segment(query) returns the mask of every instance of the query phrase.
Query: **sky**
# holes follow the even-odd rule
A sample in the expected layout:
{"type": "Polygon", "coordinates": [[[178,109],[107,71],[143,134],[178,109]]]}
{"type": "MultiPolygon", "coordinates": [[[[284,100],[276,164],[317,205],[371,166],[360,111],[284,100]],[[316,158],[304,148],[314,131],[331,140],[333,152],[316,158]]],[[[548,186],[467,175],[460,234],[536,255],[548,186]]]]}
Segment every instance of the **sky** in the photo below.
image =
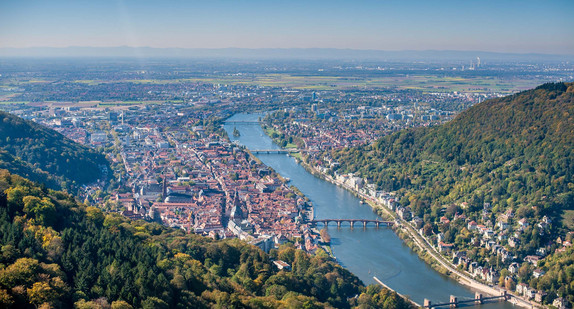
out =
{"type": "Polygon", "coordinates": [[[51,47],[85,46],[94,47],[128,46],[139,47],[178,48],[325,48],[387,50],[462,50],[525,53],[574,54],[574,0],[447,0],[356,0],[338,1],[310,0],[266,1],[248,0],[49,0],[0,0],[0,48],[51,47]]]}

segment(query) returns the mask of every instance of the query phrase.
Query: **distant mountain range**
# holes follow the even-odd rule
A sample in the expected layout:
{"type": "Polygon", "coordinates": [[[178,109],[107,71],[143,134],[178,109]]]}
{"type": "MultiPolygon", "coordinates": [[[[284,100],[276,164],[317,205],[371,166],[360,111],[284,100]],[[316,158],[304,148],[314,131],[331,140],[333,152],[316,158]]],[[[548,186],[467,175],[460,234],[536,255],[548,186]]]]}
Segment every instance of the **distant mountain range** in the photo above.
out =
{"type": "Polygon", "coordinates": [[[477,51],[429,50],[418,51],[414,50],[398,51],[368,50],[322,48],[289,48],[285,49],[275,48],[250,49],[242,48],[222,48],[214,49],[192,48],[160,48],[119,46],[121,47],[67,47],[63,48],[43,47],[21,48],[0,48],[0,57],[33,57],[37,58],[52,57],[95,57],[100,58],[104,57],[137,58],[219,58],[242,59],[276,59],[341,60],[372,60],[395,61],[468,61],[477,57],[487,61],[574,61],[574,55],[560,55],[527,53],[523,54],[517,53],[505,53],[477,51]]]}

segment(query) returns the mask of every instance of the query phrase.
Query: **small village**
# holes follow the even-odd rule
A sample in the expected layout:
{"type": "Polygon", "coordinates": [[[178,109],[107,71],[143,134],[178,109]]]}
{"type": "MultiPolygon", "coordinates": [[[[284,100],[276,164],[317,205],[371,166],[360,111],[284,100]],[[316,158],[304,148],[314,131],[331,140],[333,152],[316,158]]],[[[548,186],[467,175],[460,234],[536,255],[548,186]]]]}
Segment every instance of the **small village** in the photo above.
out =
{"type": "MultiPolygon", "coordinates": [[[[436,225],[462,224],[465,228],[464,233],[471,233],[471,240],[468,246],[458,246],[452,243],[445,243],[443,233],[430,233],[425,230],[423,219],[413,214],[410,208],[401,206],[395,193],[376,190],[374,185],[369,183],[364,179],[353,174],[339,174],[335,172],[333,177],[328,175],[329,168],[317,166],[312,168],[327,179],[358,194],[362,198],[393,213],[399,224],[403,222],[410,225],[431,246],[460,271],[480,282],[493,286],[498,285],[527,299],[541,304],[547,295],[544,291],[529,287],[527,283],[519,282],[520,278],[529,277],[540,278],[545,275],[545,271],[540,268],[540,263],[550,253],[551,247],[539,247],[534,255],[528,255],[521,259],[517,256],[512,254],[511,250],[518,247],[520,243],[520,237],[531,224],[535,225],[540,233],[548,233],[552,221],[545,215],[539,223],[527,218],[517,218],[513,211],[509,210],[504,213],[494,222],[488,220],[492,206],[486,202],[483,207],[483,217],[480,224],[462,214],[455,213],[453,217],[442,216],[436,225]],[[467,250],[470,246],[485,251],[489,256],[500,260],[505,267],[499,268],[480,263],[467,256],[467,250]]],[[[552,247],[557,252],[563,252],[572,247],[573,231],[562,237],[558,237],[552,247]]],[[[564,298],[556,298],[553,302],[554,307],[563,309],[568,308],[564,298]]],[[[469,204],[465,202],[460,205],[461,209],[467,208],[469,204]]]]}

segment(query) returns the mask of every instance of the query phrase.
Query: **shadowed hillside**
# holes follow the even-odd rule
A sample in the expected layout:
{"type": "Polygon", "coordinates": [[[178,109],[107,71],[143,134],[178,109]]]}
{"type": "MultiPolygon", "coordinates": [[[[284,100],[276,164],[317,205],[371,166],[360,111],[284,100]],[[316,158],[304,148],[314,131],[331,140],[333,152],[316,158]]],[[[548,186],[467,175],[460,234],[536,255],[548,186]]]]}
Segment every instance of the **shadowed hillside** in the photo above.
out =
{"type": "Polygon", "coordinates": [[[53,188],[69,188],[74,185],[86,184],[101,178],[103,170],[109,170],[109,164],[104,155],[76,143],[53,130],[4,112],[0,112],[0,150],[5,150],[0,159],[0,166],[35,181],[41,182],[53,188]]]}

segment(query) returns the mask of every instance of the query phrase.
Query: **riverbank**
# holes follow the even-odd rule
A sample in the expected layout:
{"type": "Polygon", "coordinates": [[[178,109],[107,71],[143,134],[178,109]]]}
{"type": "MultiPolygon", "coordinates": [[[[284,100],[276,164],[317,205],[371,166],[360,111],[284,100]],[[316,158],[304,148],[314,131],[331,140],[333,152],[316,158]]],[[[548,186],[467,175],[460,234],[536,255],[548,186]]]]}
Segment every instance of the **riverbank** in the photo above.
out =
{"type": "Polygon", "coordinates": [[[387,289],[396,293],[401,297],[407,300],[412,304],[417,307],[423,307],[408,297],[397,292],[388,286],[380,280],[376,277],[376,276],[372,278],[380,285],[387,289]]]}
{"type": "MultiPolygon", "coordinates": [[[[369,228],[364,229],[330,228],[329,231],[333,238],[331,245],[336,257],[336,261],[355,274],[367,284],[378,284],[373,278],[375,276],[397,291],[420,304],[427,298],[436,303],[447,301],[450,295],[456,295],[461,299],[474,299],[474,292],[447,276],[442,276],[434,270],[411,249],[405,243],[392,229],[386,228],[379,229],[369,228]]],[[[291,157],[284,155],[259,154],[256,156],[268,166],[287,179],[303,193],[313,203],[315,219],[351,219],[351,218],[376,220],[380,218],[375,211],[363,204],[367,201],[352,192],[321,178],[319,174],[311,172],[291,157]]],[[[231,139],[249,149],[274,149],[278,147],[260,126],[252,125],[237,126],[242,133],[240,138],[234,138],[232,134],[233,126],[227,125],[226,129],[231,139]]],[[[513,309],[511,302],[496,302],[485,306],[494,309],[513,309]]],[[[232,120],[243,121],[252,121],[260,115],[236,115],[232,120]]],[[[397,228],[398,233],[404,234],[406,240],[407,233],[397,228]]],[[[409,241],[412,248],[417,248],[413,241],[409,241]]],[[[379,211],[385,219],[388,214],[379,211]]]]}
{"type": "MultiPolygon", "coordinates": [[[[491,286],[481,283],[459,270],[451,262],[447,260],[421,235],[407,222],[372,198],[345,184],[338,181],[329,175],[322,172],[301,160],[296,161],[313,175],[345,189],[367,202],[377,214],[381,211],[396,221],[395,233],[424,261],[437,271],[452,278],[462,285],[469,287],[472,290],[494,296],[500,296],[505,290],[495,286],[491,286]]],[[[533,308],[531,307],[544,308],[540,304],[532,302],[514,294],[510,291],[506,291],[511,298],[510,302],[516,305],[526,308],[533,308]]]]}

